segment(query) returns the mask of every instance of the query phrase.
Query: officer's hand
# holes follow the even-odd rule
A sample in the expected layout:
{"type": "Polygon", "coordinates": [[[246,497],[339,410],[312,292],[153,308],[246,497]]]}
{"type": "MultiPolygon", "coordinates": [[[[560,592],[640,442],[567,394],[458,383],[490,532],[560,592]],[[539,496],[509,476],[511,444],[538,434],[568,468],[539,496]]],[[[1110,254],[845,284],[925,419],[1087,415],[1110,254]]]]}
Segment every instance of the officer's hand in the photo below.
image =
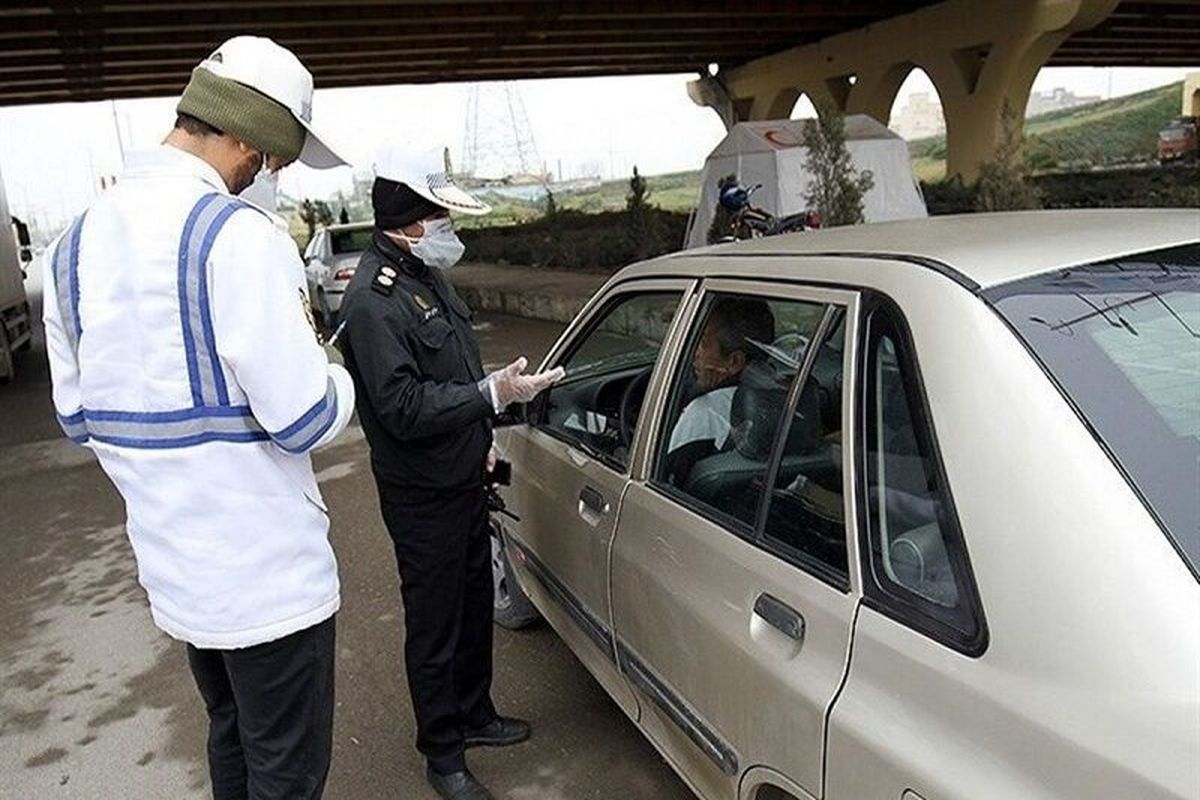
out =
{"type": "Polygon", "coordinates": [[[527,359],[523,355],[503,369],[493,373],[489,377],[496,395],[497,403],[502,409],[515,402],[529,402],[539,393],[563,378],[565,372],[561,367],[532,375],[523,374],[527,364],[527,359]]]}

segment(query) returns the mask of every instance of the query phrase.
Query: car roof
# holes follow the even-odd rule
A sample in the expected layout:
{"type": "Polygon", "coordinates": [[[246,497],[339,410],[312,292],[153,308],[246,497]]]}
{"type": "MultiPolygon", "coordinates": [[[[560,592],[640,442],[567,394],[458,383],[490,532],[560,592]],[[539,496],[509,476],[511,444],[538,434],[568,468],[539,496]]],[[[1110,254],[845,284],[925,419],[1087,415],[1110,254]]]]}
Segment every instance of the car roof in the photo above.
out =
{"type": "MultiPolygon", "coordinates": [[[[899,258],[941,270],[973,289],[982,289],[1049,271],[1162,248],[1200,241],[1200,209],[1106,209],[1102,210],[1063,210],[954,215],[808,231],[689,250],[625,268],[620,279],[667,274],[705,274],[713,268],[712,258],[768,256],[842,256],[899,258]]],[[[733,272],[752,267],[736,265],[733,272]]]]}
{"type": "Polygon", "coordinates": [[[330,232],[338,232],[346,230],[355,230],[373,228],[373,222],[367,221],[359,222],[344,223],[325,226],[321,226],[322,230],[330,232]]]}

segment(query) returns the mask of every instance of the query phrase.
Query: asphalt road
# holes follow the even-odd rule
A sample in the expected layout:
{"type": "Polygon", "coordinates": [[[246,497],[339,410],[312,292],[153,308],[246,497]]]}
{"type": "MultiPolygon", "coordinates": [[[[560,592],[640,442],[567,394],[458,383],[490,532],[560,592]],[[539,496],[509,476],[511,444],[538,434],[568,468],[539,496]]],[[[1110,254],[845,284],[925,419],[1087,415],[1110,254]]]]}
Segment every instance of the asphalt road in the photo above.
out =
{"type": "MultiPolygon", "coordinates": [[[[62,439],[53,418],[40,337],[13,385],[0,388],[0,688],[0,796],[7,800],[149,798],[188,800],[209,796],[204,753],[205,718],[180,645],[153,628],[124,531],[122,502],[86,451],[62,439]]],[[[381,522],[362,435],[355,427],[313,460],[333,521],[332,533],[343,585],[343,606],[338,618],[337,705],[333,765],[325,797],[352,800],[433,798],[423,779],[423,762],[412,746],[413,725],[401,658],[403,622],[393,555],[381,522]]],[[[534,723],[534,739],[511,749],[470,752],[471,767],[499,796],[513,800],[585,798],[690,798],[689,792],[549,628],[543,625],[519,633],[497,629],[495,697],[501,712],[526,716],[534,723]]],[[[559,325],[502,317],[482,318],[479,334],[485,361],[494,366],[521,352],[535,362],[562,329],[559,325]]]]}

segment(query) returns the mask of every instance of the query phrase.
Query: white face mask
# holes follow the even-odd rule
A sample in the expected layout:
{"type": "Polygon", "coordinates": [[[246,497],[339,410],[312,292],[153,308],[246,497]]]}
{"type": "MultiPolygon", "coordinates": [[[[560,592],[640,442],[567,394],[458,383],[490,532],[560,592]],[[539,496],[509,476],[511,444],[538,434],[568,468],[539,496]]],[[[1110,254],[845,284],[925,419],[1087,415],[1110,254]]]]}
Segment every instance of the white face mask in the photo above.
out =
{"type": "Polygon", "coordinates": [[[268,167],[264,156],[261,168],[250,185],[240,193],[239,197],[259,207],[271,212],[277,212],[278,172],[272,172],[268,167]]]}
{"type": "Polygon", "coordinates": [[[458,238],[448,217],[423,221],[424,233],[419,239],[404,237],[409,246],[410,252],[428,266],[444,270],[453,267],[461,258],[465,251],[465,246],[458,238]]]}

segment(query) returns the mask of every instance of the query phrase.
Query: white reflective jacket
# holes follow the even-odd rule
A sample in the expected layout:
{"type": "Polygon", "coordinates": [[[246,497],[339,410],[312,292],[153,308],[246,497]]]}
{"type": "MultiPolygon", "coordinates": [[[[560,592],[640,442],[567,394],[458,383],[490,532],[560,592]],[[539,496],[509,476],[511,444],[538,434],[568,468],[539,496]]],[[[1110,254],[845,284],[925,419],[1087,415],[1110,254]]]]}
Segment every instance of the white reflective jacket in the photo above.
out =
{"type": "Polygon", "coordinates": [[[229,195],[220,175],[201,159],[167,145],[131,158],[124,176],[47,250],[44,316],[55,407],[67,436],[91,448],[126,502],[128,533],[156,624],[172,636],[205,648],[241,648],[277,639],[327,619],[339,608],[339,586],[325,510],[307,453],[335,437],[353,413],[353,385],[344,369],[328,363],[309,320],[303,266],[280,220],[229,195]]]}

